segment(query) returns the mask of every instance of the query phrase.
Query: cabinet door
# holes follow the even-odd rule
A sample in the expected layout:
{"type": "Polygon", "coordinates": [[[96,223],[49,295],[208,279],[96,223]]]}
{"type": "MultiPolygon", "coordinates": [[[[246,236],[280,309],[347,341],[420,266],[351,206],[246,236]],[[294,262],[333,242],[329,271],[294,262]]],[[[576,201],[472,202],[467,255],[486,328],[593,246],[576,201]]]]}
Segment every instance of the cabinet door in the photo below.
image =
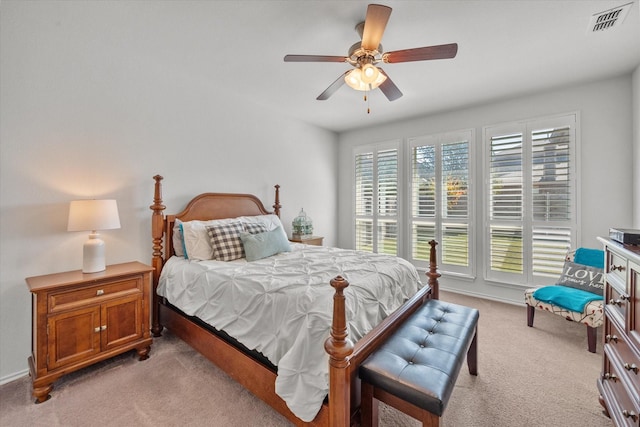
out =
{"type": "Polygon", "coordinates": [[[96,354],[101,351],[100,344],[100,306],[94,306],[58,314],[50,317],[47,324],[48,344],[47,366],[49,370],[65,365],[83,360],[96,354]]]}
{"type": "Polygon", "coordinates": [[[102,350],[108,350],[141,338],[142,336],[142,293],[115,300],[102,304],[102,350]]]}

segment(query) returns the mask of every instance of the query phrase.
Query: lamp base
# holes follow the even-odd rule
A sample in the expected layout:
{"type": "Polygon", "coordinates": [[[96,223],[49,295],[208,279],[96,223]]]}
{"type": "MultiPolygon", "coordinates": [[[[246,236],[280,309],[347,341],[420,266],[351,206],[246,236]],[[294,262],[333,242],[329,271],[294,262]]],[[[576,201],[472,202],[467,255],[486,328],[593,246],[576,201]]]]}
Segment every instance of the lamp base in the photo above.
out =
{"type": "Polygon", "coordinates": [[[103,271],[106,269],[105,258],[105,246],[104,241],[100,239],[100,234],[95,232],[94,232],[89,235],[89,239],[84,243],[83,250],[83,264],[82,273],[93,273],[103,271]]]}

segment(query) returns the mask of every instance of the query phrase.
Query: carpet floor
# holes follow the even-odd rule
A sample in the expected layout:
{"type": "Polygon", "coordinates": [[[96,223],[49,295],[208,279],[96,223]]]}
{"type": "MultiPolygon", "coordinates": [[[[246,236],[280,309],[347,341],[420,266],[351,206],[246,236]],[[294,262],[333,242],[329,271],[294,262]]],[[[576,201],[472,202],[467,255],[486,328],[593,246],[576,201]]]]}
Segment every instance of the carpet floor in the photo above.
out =
{"type": "MultiPolygon", "coordinates": [[[[215,366],[166,330],[162,337],[154,339],[149,360],[139,362],[132,351],[65,376],[55,383],[51,399],[39,405],[33,403],[29,376],[0,386],[0,426],[289,426],[289,422],[232,380],[215,366]]],[[[441,292],[441,299],[479,309],[478,353],[479,373],[478,377],[470,376],[464,365],[441,423],[443,427],[585,426],[596,427],[612,426],[611,420],[602,413],[596,386],[602,363],[602,342],[599,334],[596,354],[587,352],[586,327],[537,310],[533,329],[526,326],[526,308],[447,292],[441,292]]],[[[381,405],[380,426],[419,427],[418,422],[387,406],[381,405]]]]}

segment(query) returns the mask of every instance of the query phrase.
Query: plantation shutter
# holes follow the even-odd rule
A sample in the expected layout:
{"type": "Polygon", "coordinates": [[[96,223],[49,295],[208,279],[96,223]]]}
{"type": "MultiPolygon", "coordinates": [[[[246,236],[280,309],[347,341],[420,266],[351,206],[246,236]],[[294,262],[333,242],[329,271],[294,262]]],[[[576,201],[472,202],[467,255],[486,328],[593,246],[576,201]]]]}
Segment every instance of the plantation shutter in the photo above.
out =
{"type": "Polygon", "coordinates": [[[485,129],[485,141],[488,146],[487,176],[488,208],[487,240],[488,244],[487,278],[511,283],[544,284],[560,275],[566,253],[576,243],[577,221],[575,213],[575,115],[553,119],[533,121],[506,126],[485,129]]]}
{"type": "Polygon", "coordinates": [[[565,254],[572,246],[572,226],[574,215],[574,196],[573,158],[572,128],[569,124],[549,127],[536,127],[530,133],[532,144],[532,214],[533,218],[532,241],[532,275],[543,277],[558,277],[563,267],[565,254]]]}
{"type": "Polygon", "coordinates": [[[398,153],[398,144],[394,142],[391,146],[387,144],[355,153],[355,246],[357,250],[398,255],[398,240],[399,234],[398,227],[399,209],[398,178],[399,174],[398,153]]]}
{"type": "Polygon", "coordinates": [[[411,178],[410,182],[411,206],[411,224],[410,229],[411,259],[416,265],[426,267],[429,260],[429,241],[434,239],[440,243],[439,258],[438,263],[442,271],[467,275],[472,275],[472,268],[470,254],[471,241],[470,230],[471,213],[470,190],[470,140],[472,140],[472,130],[457,133],[434,135],[411,139],[409,143],[411,151],[411,178]]]}
{"type": "Polygon", "coordinates": [[[523,161],[523,133],[509,133],[490,137],[489,170],[489,216],[490,220],[489,233],[490,263],[491,271],[506,273],[523,274],[523,206],[524,186],[522,169],[523,161]]]}

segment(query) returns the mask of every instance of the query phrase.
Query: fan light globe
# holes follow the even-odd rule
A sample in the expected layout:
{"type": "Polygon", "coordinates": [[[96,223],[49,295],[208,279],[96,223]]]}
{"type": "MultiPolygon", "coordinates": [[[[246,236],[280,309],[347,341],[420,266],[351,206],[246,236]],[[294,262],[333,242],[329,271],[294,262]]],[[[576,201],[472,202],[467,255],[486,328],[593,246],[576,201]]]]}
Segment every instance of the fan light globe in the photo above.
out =
{"type": "Polygon", "coordinates": [[[374,66],[370,64],[365,64],[362,69],[362,81],[366,84],[371,84],[375,82],[379,74],[379,70],[374,66]]]}
{"type": "Polygon", "coordinates": [[[362,73],[360,69],[352,69],[345,77],[345,82],[352,88],[356,90],[366,90],[362,81],[362,73]]]}

